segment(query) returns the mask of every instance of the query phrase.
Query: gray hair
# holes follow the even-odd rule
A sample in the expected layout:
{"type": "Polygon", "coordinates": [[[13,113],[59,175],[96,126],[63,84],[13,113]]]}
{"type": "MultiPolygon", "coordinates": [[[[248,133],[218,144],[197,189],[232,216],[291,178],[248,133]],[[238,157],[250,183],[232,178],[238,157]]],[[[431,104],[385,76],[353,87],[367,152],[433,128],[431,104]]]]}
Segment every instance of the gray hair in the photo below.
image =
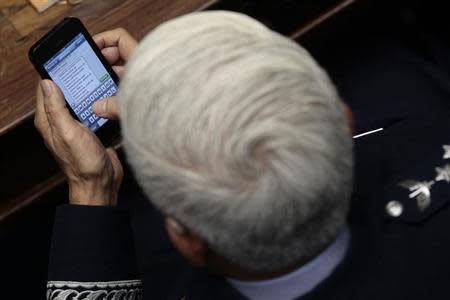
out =
{"type": "Polygon", "coordinates": [[[336,90],[327,75],[303,48],[245,15],[217,11],[190,14],[165,23],[144,38],[127,65],[119,94],[119,107],[122,123],[125,151],[139,183],[154,204],[166,214],[173,217],[206,240],[212,249],[230,261],[249,271],[259,272],[280,270],[316,255],[335,238],[346,219],[352,187],[352,142],[336,90]]]}

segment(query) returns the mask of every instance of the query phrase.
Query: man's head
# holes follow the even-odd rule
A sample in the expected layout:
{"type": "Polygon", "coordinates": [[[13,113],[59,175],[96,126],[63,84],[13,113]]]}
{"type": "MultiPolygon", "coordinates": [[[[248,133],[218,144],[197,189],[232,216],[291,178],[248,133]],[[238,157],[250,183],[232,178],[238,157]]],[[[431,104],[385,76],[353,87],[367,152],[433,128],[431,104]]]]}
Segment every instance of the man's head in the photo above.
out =
{"type": "Polygon", "coordinates": [[[202,240],[214,252],[232,264],[250,272],[259,273],[275,272],[291,267],[316,255],[333,240],[345,222],[352,185],[352,141],[337,92],[326,74],[303,48],[243,15],[227,12],[206,12],[185,16],[166,23],[148,35],[137,48],[126,68],[119,95],[119,103],[126,154],[140,184],[151,200],[163,213],[182,224],[190,234],[184,239],[185,230],[174,225],[169,231],[177,247],[187,256],[203,251],[202,240]]]}

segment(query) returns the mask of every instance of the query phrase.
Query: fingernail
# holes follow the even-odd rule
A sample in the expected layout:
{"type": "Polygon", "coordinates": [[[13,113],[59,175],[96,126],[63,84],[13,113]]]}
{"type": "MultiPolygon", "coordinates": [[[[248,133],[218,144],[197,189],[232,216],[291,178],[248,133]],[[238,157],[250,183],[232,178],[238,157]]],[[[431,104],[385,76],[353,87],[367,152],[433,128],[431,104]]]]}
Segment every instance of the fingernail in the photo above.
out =
{"type": "Polygon", "coordinates": [[[52,92],[52,87],[50,83],[46,80],[42,80],[40,83],[41,88],[43,92],[44,97],[48,97],[51,96],[52,92]]]}
{"type": "Polygon", "coordinates": [[[102,114],[106,113],[106,101],[102,100],[98,101],[93,104],[93,110],[98,114],[102,114]]]}

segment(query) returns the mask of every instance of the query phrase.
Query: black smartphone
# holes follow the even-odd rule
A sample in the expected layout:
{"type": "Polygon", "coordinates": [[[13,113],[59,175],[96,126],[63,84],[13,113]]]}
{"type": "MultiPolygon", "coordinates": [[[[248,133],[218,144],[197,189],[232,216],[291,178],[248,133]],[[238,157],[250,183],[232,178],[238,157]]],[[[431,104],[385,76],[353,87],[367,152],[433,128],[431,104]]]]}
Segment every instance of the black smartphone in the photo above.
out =
{"type": "Polygon", "coordinates": [[[32,63],[42,78],[53,80],[61,90],[73,116],[95,133],[105,145],[109,144],[119,135],[119,126],[117,122],[98,117],[92,110],[92,106],[95,101],[115,95],[118,91],[118,77],[104,57],[85,27],[79,19],[73,17],[69,17],[64,19],[31,47],[29,51],[29,58],[32,63]]]}

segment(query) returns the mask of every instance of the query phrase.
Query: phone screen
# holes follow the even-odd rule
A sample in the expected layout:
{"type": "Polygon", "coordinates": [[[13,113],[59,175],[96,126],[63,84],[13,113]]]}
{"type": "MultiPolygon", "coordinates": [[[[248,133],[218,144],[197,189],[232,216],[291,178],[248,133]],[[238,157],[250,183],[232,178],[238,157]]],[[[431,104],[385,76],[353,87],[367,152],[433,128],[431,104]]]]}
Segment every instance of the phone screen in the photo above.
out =
{"type": "Polygon", "coordinates": [[[115,95],[118,91],[118,87],[105,68],[91,47],[82,33],[79,33],[54,55],[44,63],[44,67],[53,81],[59,86],[63,93],[66,100],[81,122],[91,130],[95,132],[97,130],[107,122],[107,119],[101,118],[94,114],[92,110],[93,103],[98,100],[115,95]]]}

